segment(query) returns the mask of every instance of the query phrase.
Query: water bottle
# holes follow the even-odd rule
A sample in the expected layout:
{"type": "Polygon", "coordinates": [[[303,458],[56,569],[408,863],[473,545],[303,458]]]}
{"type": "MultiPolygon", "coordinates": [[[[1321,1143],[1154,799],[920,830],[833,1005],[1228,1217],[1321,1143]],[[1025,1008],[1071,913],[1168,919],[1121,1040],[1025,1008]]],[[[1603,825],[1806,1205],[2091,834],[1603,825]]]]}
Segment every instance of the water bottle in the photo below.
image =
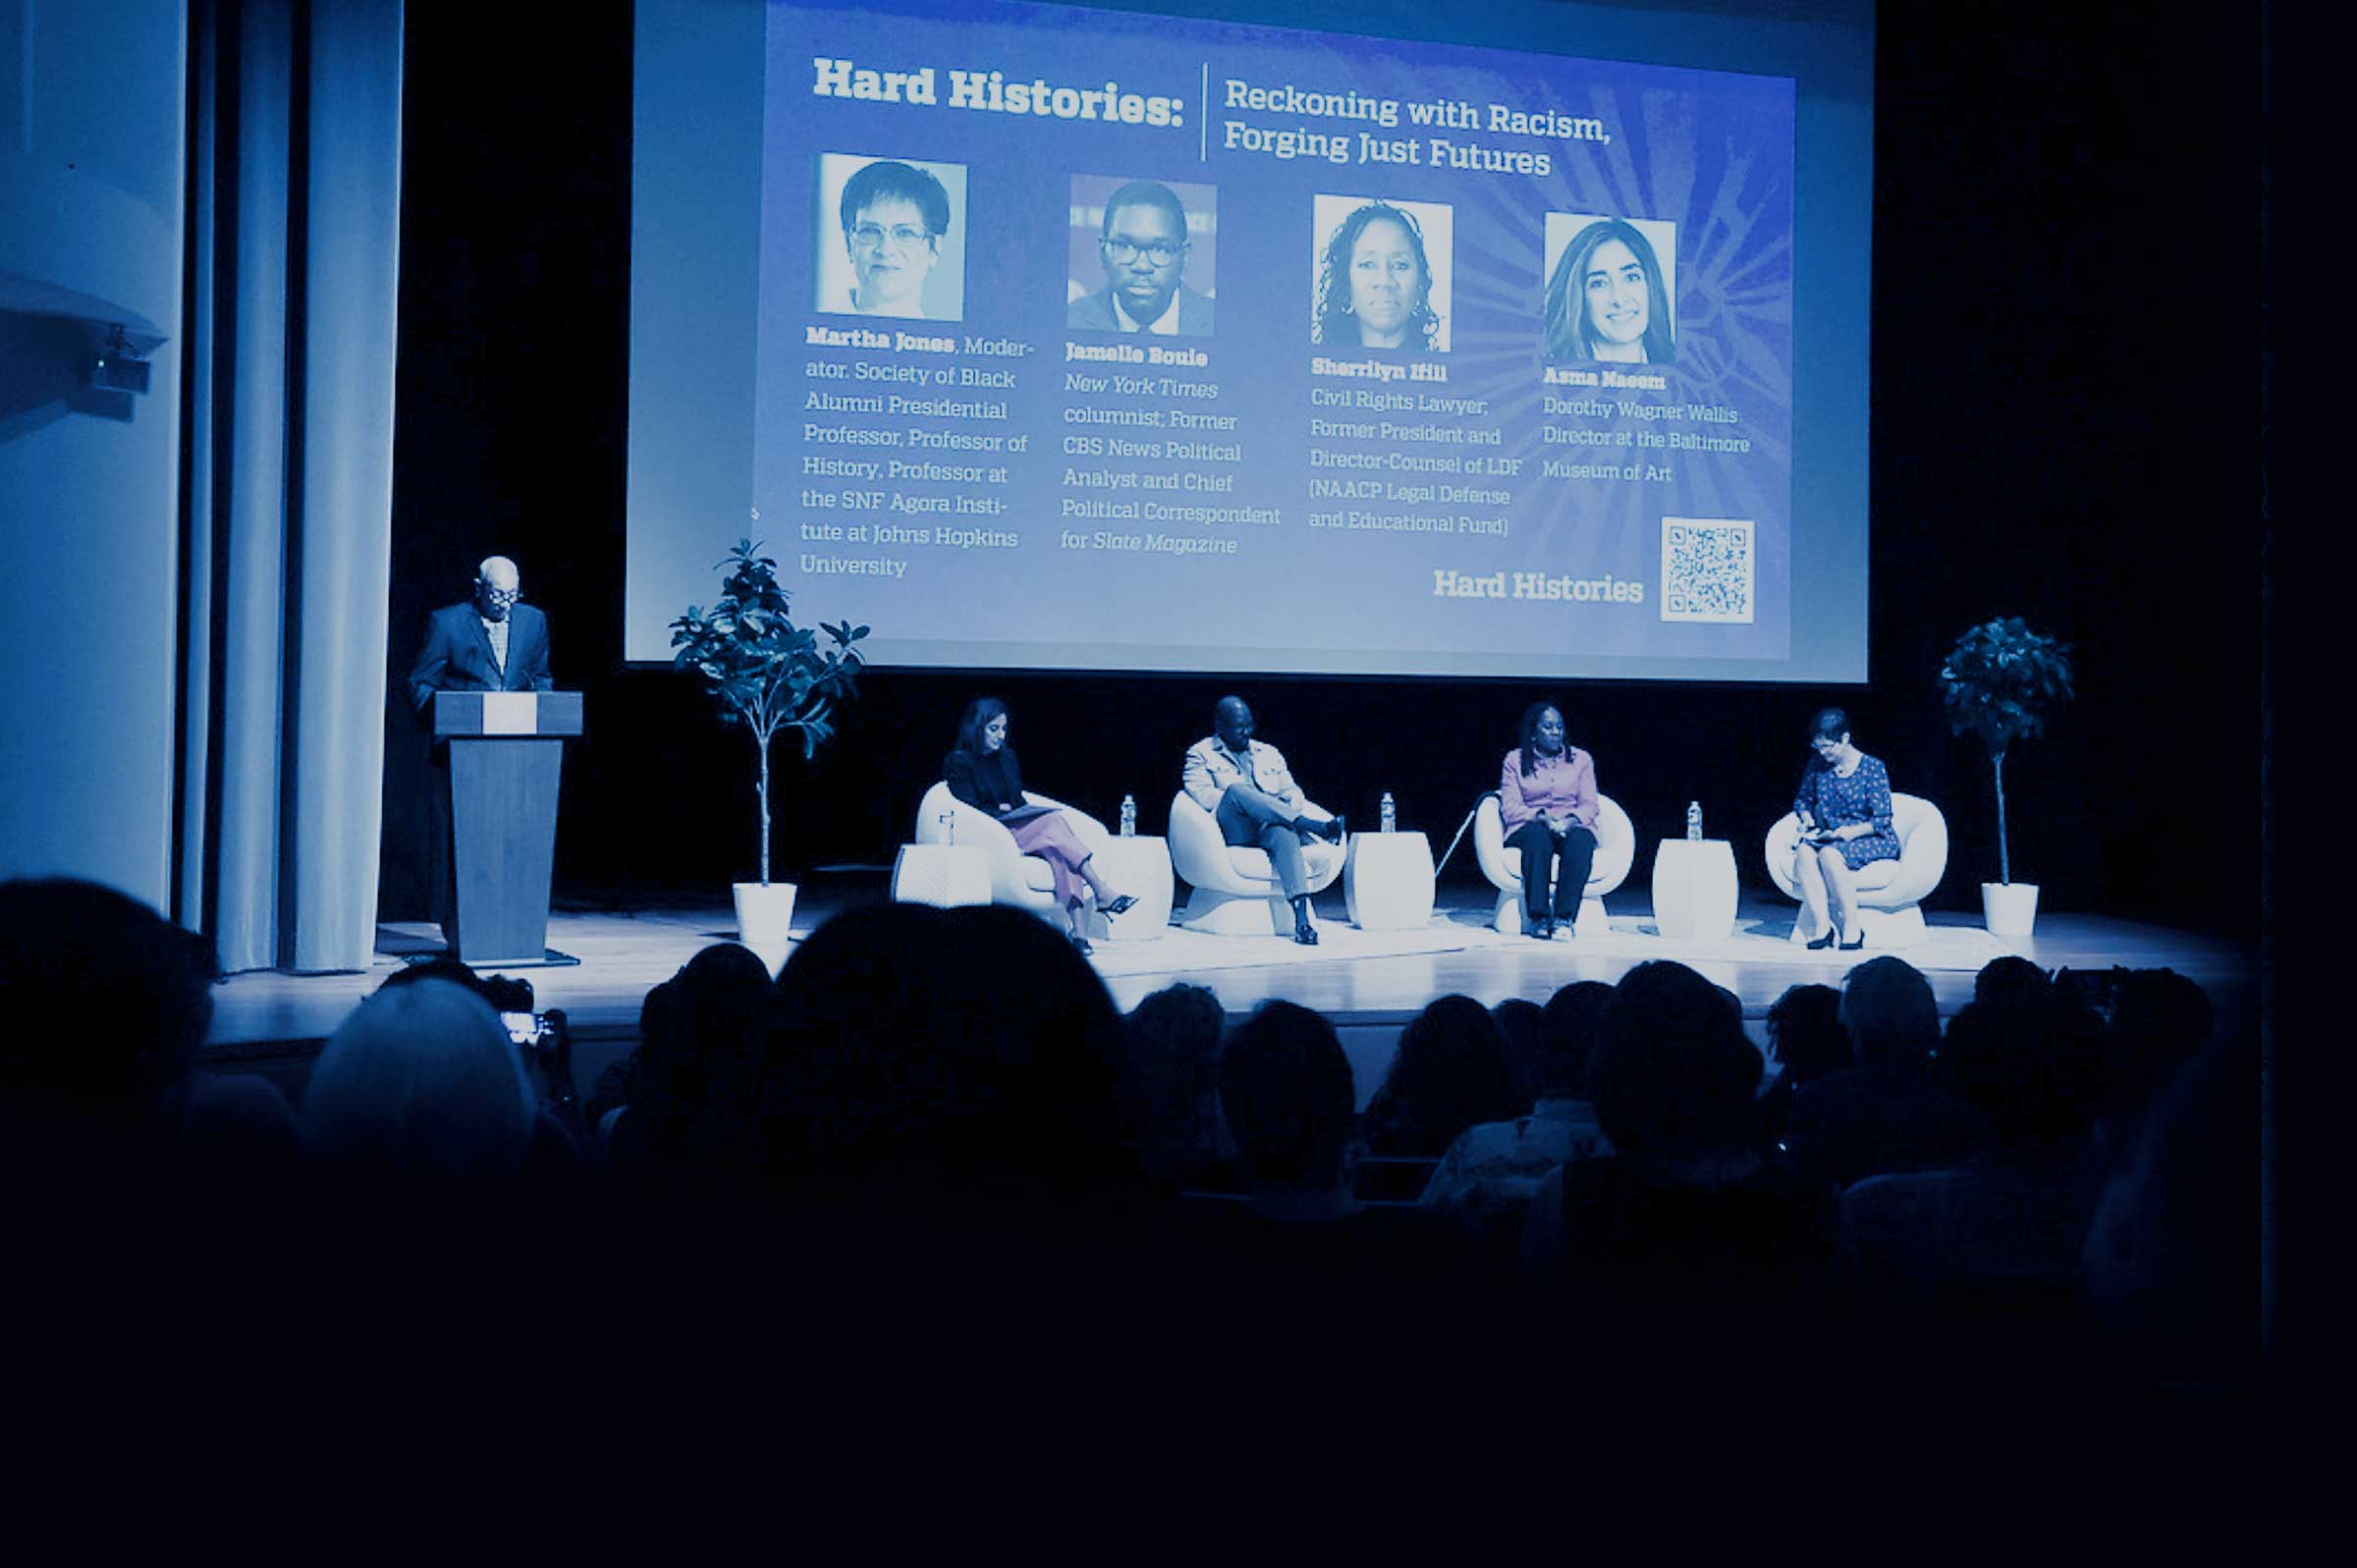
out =
{"type": "Polygon", "coordinates": [[[1381,797],[1379,812],[1381,833],[1390,834],[1397,832],[1396,808],[1393,794],[1387,790],[1381,797]]]}
{"type": "Polygon", "coordinates": [[[955,811],[944,811],[938,819],[942,830],[944,845],[955,846],[955,811]]]}
{"type": "Polygon", "coordinates": [[[1120,837],[1126,838],[1135,837],[1136,821],[1136,806],[1133,795],[1124,794],[1120,807],[1120,837]]]}
{"type": "Polygon", "coordinates": [[[1686,838],[1691,841],[1700,841],[1703,838],[1703,828],[1702,813],[1698,801],[1690,801],[1686,815],[1686,838]]]}

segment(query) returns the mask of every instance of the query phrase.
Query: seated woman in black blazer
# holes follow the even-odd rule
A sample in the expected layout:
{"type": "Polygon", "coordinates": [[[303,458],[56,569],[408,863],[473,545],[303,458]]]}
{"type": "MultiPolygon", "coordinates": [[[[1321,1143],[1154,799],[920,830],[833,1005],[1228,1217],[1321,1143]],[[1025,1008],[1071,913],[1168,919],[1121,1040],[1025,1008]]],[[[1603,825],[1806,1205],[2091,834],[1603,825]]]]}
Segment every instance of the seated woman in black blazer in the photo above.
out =
{"type": "Polygon", "coordinates": [[[1084,888],[1094,894],[1099,909],[1108,916],[1121,914],[1136,903],[1133,895],[1117,895],[1096,868],[1092,852],[1057,810],[1028,805],[1014,751],[1008,743],[1010,721],[1005,703],[985,696],[970,703],[959,725],[957,747],[944,759],[944,779],[954,796],[1008,826],[1022,853],[1046,858],[1052,870],[1057,900],[1066,913],[1072,943],[1082,953],[1092,950],[1078,924],[1077,910],[1084,888]]]}

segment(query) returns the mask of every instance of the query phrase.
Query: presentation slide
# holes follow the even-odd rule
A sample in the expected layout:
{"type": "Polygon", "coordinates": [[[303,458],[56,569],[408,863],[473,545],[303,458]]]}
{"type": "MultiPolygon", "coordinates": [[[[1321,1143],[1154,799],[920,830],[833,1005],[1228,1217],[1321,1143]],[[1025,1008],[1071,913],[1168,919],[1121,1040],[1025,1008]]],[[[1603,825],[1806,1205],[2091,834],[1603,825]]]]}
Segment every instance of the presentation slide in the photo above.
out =
{"type": "MultiPolygon", "coordinates": [[[[1357,674],[1862,678],[1865,568],[1862,471],[1837,517],[1808,514],[1844,488],[1801,483],[1796,346],[1812,329],[1797,262],[1800,95],[1795,76],[1063,7],[905,0],[858,9],[767,5],[754,68],[736,68],[739,229],[705,267],[739,263],[712,300],[752,330],[710,374],[749,391],[748,409],[706,430],[694,509],[666,504],[640,471],[644,328],[634,313],[629,655],[667,658],[669,616],[713,594],[712,561],[737,536],[764,540],[800,617],[869,623],[878,662],[917,667],[1357,674]]],[[[1817,447],[1863,464],[1863,201],[1850,295],[1827,308],[1858,346],[1855,431],[1817,447]]],[[[664,251],[649,234],[643,148],[634,299],[664,251]]]]}

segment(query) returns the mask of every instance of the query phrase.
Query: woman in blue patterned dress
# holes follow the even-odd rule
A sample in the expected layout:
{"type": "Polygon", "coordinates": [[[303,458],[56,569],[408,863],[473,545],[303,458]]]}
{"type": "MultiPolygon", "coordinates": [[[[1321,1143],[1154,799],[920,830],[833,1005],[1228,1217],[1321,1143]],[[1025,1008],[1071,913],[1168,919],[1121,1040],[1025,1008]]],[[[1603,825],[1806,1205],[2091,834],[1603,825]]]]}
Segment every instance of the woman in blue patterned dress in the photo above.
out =
{"type": "Polygon", "coordinates": [[[1901,847],[1893,827],[1891,787],[1885,764],[1852,746],[1846,714],[1835,707],[1819,711],[1811,723],[1811,756],[1791,807],[1801,826],[1794,872],[1812,927],[1823,925],[1824,935],[1807,946],[1857,950],[1865,944],[1858,916],[1855,872],[1874,861],[1899,858],[1901,847]]]}

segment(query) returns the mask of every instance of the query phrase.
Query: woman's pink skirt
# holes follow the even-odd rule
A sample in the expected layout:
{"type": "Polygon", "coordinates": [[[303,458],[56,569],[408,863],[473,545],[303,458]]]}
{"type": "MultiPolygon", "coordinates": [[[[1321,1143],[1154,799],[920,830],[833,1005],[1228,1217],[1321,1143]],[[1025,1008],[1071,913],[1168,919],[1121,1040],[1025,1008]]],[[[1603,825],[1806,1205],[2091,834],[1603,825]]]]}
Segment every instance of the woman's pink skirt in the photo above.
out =
{"type": "Polygon", "coordinates": [[[1021,852],[1046,858],[1052,868],[1055,892],[1061,905],[1069,908],[1080,901],[1086,883],[1077,870],[1092,853],[1058,811],[1035,817],[1014,827],[1011,832],[1021,852]]]}

